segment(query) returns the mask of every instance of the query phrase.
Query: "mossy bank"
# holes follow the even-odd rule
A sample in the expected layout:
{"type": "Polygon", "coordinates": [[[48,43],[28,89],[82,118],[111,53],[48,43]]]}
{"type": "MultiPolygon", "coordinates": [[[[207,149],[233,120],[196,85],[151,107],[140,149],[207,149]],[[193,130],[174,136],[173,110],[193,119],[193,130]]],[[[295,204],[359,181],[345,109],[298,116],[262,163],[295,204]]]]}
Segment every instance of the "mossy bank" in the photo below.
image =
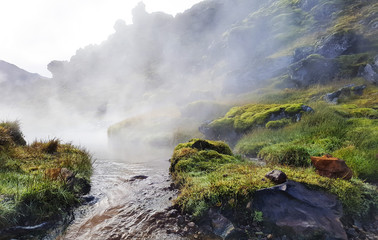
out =
{"type": "MultiPolygon", "coordinates": [[[[370,183],[376,183],[378,174],[377,143],[378,135],[376,109],[378,88],[374,85],[364,85],[363,92],[347,92],[346,87],[352,91],[355,87],[351,85],[345,86],[345,81],[338,84],[299,89],[274,90],[271,94],[262,93],[260,97],[255,95],[251,103],[232,108],[225,116],[206,124],[207,132],[213,131],[221,134],[208,136],[229,141],[228,134],[238,133],[233,153],[225,142],[196,139],[177,145],[171,159],[171,173],[180,193],[175,203],[182,211],[190,213],[199,223],[208,213],[209,209],[217,209],[226,214],[238,226],[251,226],[264,220],[252,209],[247,209],[246,205],[253,199],[256,191],[274,186],[273,182],[265,178],[266,174],[274,169],[283,171],[291,181],[302,183],[310,189],[319,190],[336,195],[343,207],[343,218],[344,227],[349,226],[355,221],[370,222],[378,213],[378,192],[375,185],[370,183]],[[344,160],[354,173],[353,178],[349,180],[326,178],[317,174],[311,163],[310,156],[321,156],[325,154],[331,154],[344,160]],[[336,102],[327,102],[326,95],[343,89],[336,102]]],[[[257,236],[247,231],[252,238],[257,236]]]]}
{"type": "Polygon", "coordinates": [[[72,208],[80,204],[80,196],[90,191],[90,177],[92,173],[92,168],[91,157],[88,152],[70,144],[62,144],[59,140],[55,139],[47,141],[36,141],[29,145],[26,144],[17,122],[4,122],[0,124],[0,232],[4,237],[14,226],[33,226],[47,222],[51,224],[60,220],[69,213],[72,208]]]}

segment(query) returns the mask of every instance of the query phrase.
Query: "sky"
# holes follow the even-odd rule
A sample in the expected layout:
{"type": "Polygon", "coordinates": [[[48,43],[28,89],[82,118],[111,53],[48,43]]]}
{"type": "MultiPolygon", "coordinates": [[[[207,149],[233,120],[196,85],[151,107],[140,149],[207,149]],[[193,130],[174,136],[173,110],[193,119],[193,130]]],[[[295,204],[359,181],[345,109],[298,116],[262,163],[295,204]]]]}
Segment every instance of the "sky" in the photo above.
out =
{"type": "MultiPolygon", "coordinates": [[[[53,60],[68,60],[75,54],[76,50],[91,44],[98,44],[107,39],[108,36],[114,32],[113,26],[118,19],[125,20],[126,24],[132,24],[131,10],[142,0],[0,0],[0,32],[1,36],[0,45],[0,59],[16,65],[21,68],[33,73],[38,73],[44,76],[50,77],[51,75],[47,68],[47,64],[53,60]]],[[[143,0],[146,6],[147,12],[152,12],[161,11],[173,15],[184,11],[202,0],[187,0],[183,1],[165,0],[143,0]]]]}

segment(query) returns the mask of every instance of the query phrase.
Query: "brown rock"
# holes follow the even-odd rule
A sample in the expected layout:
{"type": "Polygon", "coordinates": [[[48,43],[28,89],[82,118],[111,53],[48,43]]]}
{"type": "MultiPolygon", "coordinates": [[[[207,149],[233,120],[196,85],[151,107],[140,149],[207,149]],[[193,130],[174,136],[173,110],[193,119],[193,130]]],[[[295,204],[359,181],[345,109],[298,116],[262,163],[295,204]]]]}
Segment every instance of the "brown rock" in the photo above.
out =
{"type": "Polygon", "coordinates": [[[328,154],[321,157],[311,157],[311,160],[316,169],[316,170],[319,175],[331,178],[340,178],[348,180],[352,177],[353,173],[351,169],[346,165],[345,161],[331,156],[331,155],[328,154]]]}
{"type": "Polygon", "coordinates": [[[44,173],[45,177],[46,178],[52,180],[57,180],[61,173],[61,168],[48,168],[50,169],[46,169],[44,173]]]}

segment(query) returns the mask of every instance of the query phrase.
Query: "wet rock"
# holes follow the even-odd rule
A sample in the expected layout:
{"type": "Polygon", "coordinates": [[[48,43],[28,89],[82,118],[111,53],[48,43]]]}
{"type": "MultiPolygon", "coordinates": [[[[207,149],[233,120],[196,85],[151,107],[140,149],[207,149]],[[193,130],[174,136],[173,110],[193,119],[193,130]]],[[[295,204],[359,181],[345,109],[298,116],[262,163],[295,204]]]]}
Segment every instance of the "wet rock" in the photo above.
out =
{"type": "Polygon", "coordinates": [[[279,170],[272,170],[272,171],[266,174],[265,177],[266,177],[275,183],[278,184],[284,183],[287,179],[287,177],[285,173],[279,170]]]}
{"type": "Polygon", "coordinates": [[[331,93],[327,93],[324,97],[324,100],[329,103],[333,104],[337,104],[339,98],[341,97],[345,97],[350,96],[353,94],[358,95],[362,95],[363,93],[363,91],[366,87],[366,85],[355,86],[355,84],[350,84],[341,88],[336,91],[331,93]]]}
{"type": "Polygon", "coordinates": [[[175,209],[170,210],[167,214],[166,213],[167,217],[172,218],[177,217],[179,215],[179,211],[175,209]]]}
{"type": "Polygon", "coordinates": [[[79,195],[85,195],[89,193],[91,189],[91,187],[90,183],[87,179],[83,178],[79,178],[75,177],[70,181],[68,182],[67,187],[72,190],[74,190],[75,193],[79,195]]]}
{"type": "Polygon", "coordinates": [[[338,71],[338,66],[335,60],[326,58],[317,54],[313,54],[289,66],[288,71],[290,79],[294,84],[300,87],[305,87],[314,84],[321,84],[326,83],[332,80],[338,71]]]}
{"type": "Polygon", "coordinates": [[[229,220],[221,214],[217,210],[213,209],[209,209],[208,215],[211,221],[211,225],[213,233],[223,238],[224,239],[228,239],[230,240],[237,239],[239,240],[248,239],[248,237],[245,231],[235,227],[230,220],[229,220]]]}
{"type": "Polygon", "coordinates": [[[177,221],[178,225],[183,225],[185,222],[185,220],[183,216],[181,215],[180,214],[177,218],[177,221]]]}
{"type": "Polygon", "coordinates": [[[131,181],[139,180],[143,180],[147,178],[148,178],[148,176],[142,175],[137,175],[132,177],[128,180],[131,181]]]}
{"type": "Polygon", "coordinates": [[[308,189],[303,185],[299,183],[291,181],[287,182],[273,187],[257,191],[252,201],[253,207],[258,211],[262,211],[264,219],[264,224],[267,230],[271,230],[274,235],[280,236],[287,235],[294,239],[348,239],[340,219],[342,212],[342,206],[335,196],[321,191],[317,191],[308,189]]]}
{"type": "Polygon", "coordinates": [[[311,160],[316,170],[319,175],[331,178],[340,178],[348,180],[353,176],[353,173],[351,169],[346,165],[345,161],[337,158],[335,158],[330,155],[325,155],[321,157],[311,157],[311,160]]]}

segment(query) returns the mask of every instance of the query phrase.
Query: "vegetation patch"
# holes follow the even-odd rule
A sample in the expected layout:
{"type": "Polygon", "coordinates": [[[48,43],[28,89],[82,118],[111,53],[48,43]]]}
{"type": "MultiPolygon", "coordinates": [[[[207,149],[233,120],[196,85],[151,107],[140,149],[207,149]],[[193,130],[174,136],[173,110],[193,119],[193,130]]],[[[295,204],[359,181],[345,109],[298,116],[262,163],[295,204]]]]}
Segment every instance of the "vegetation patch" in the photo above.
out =
{"type": "Polygon", "coordinates": [[[78,204],[80,195],[85,194],[89,189],[89,181],[92,171],[91,158],[89,154],[84,150],[68,144],[62,144],[59,140],[55,139],[46,142],[38,141],[26,146],[26,142],[20,140],[23,136],[20,130],[17,122],[7,122],[0,125],[0,230],[9,227],[17,225],[35,225],[44,222],[58,219],[68,212],[67,211],[78,204]],[[16,134],[7,130],[8,126],[12,126],[13,130],[16,129],[16,134]]]}
{"type": "Polygon", "coordinates": [[[243,106],[231,108],[229,112],[223,117],[215,120],[205,126],[202,127],[202,131],[208,138],[217,139],[228,140],[230,133],[234,133],[235,136],[244,134],[254,129],[267,127],[270,128],[275,128],[282,127],[291,121],[297,121],[301,118],[303,111],[305,113],[303,104],[299,103],[293,104],[251,104],[243,106]]]}
{"type": "MultiPolygon", "coordinates": [[[[245,208],[247,202],[251,200],[256,190],[273,186],[274,184],[265,178],[265,174],[275,169],[285,172],[290,180],[301,182],[314,189],[321,189],[337,195],[343,204],[345,214],[349,216],[358,217],[366,217],[377,209],[378,194],[375,188],[356,178],[349,181],[338,179],[331,179],[317,175],[313,168],[294,167],[282,165],[278,165],[273,162],[269,165],[261,167],[254,164],[254,163],[237,156],[222,153],[211,149],[199,150],[192,148],[193,140],[189,143],[180,145],[176,147],[171,162],[171,170],[174,180],[180,191],[179,195],[175,202],[184,212],[188,212],[197,218],[201,218],[206,213],[208,209],[213,207],[228,210],[232,209],[237,212],[241,213],[240,218],[245,218],[249,221],[254,221],[255,213],[245,208]]],[[[220,142],[218,144],[224,145],[224,143],[220,142]]]]}
{"type": "MultiPolygon", "coordinates": [[[[378,125],[376,113],[378,87],[369,84],[362,96],[354,95],[341,99],[341,103],[337,105],[328,104],[323,101],[321,95],[325,89],[332,90],[328,87],[316,87],[310,88],[299,93],[299,97],[311,107],[315,110],[313,114],[304,114],[300,122],[291,122],[280,128],[265,128],[255,129],[240,139],[235,147],[235,152],[250,157],[258,156],[269,162],[290,165],[296,165],[301,162],[307,162],[302,160],[309,156],[321,156],[328,153],[333,155],[346,161],[347,165],[351,168],[356,176],[369,181],[378,181],[378,160],[376,155],[378,151],[378,125]],[[321,94],[315,93],[317,88],[321,94]],[[296,151],[298,155],[294,154],[296,151]]],[[[282,92],[263,99],[270,101],[274,98],[284,102],[293,99],[291,92],[296,92],[296,90],[283,90],[282,92]]]]}

